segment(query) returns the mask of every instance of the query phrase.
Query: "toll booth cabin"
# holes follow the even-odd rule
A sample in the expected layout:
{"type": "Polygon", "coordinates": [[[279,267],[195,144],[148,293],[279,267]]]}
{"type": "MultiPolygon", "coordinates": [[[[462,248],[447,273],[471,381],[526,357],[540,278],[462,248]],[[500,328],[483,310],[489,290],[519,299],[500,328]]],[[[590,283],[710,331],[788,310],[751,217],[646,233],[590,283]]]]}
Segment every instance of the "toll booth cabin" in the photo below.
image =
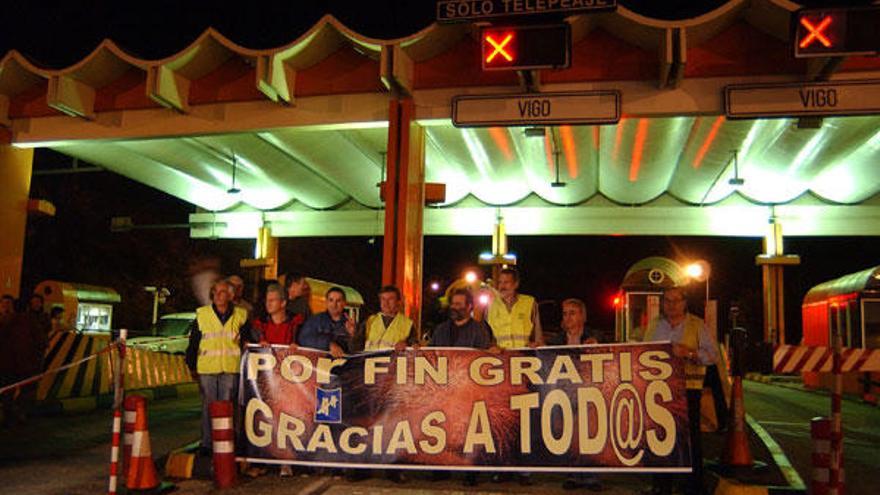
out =
{"type": "MultiPolygon", "coordinates": [[[[874,349],[880,348],[880,265],[816,285],[808,291],[803,300],[802,309],[802,345],[831,347],[833,331],[841,334],[843,348],[874,349]]],[[[845,373],[844,378],[844,392],[862,395],[876,395],[880,389],[880,373],[845,373]]],[[[822,374],[811,372],[804,372],[803,377],[805,386],[815,388],[831,388],[831,374],[822,374]]]]}
{"type": "Polygon", "coordinates": [[[75,328],[80,332],[109,332],[112,327],[114,305],[122,301],[118,292],[112,288],[85,284],[50,280],[46,280],[39,283],[36,287],[34,293],[41,295],[44,299],[44,307],[47,312],[56,307],[64,308],[64,320],[71,328],[75,328]]]}
{"type": "Polygon", "coordinates": [[[660,315],[660,298],[664,289],[675,286],[682,286],[686,280],[681,266],[673,260],[663,257],[649,257],[641,260],[632,265],[625,275],[620,287],[619,299],[616,299],[615,337],[618,342],[633,341],[641,341],[644,331],[651,320],[660,315]]]}

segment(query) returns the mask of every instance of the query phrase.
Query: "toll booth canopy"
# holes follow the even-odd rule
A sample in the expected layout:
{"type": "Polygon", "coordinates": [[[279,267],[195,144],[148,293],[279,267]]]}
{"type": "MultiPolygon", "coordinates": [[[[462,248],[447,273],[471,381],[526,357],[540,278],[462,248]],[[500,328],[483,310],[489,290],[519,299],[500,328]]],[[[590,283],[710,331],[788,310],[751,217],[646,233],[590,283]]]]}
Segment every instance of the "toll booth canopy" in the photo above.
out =
{"type": "MultiPolygon", "coordinates": [[[[785,235],[880,235],[880,59],[833,43],[835,52],[794,53],[793,45],[811,34],[791,28],[797,5],[775,0],[729,1],[694,19],[652,20],[622,6],[607,12],[571,12],[561,17],[570,43],[564,64],[520,70],[486,70],[484,54],[501,58],[477,23],[438,23],[403,38],[384,40],[361,35],[328,15],[284,47],[250,50],[210,28],[178,53],[157,61],[137,58],[108,39],[80,62],[57,71],[39,67],[15,51],[0,58],[0,141],[12,145],[0,159],[29,167],[28,148],[47,147],[167,192],[193,204],[189,230],[195,238],[257,238],[258,228],[270,228],[273,236],[386,236],[382,280],[400,285],[408,305],[419,305],[422,235],[489,235],[500,214],[510,235],[684,235],[765,236],[768,222],[785,225],[785,235]]],[[[16,175],[17,195],[27,198],[26,182],[16,175]]]]}

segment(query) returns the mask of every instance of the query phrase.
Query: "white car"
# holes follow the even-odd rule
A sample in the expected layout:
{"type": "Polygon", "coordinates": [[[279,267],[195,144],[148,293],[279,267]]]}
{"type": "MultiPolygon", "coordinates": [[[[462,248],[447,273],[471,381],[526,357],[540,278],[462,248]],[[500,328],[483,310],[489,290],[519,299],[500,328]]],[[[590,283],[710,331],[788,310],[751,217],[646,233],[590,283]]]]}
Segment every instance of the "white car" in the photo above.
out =
{"type": "Polygon", "coordinates": [[[158,352],[165,352],[175,354],[184,354],[187,348],[191,326],[196,317],[195,312],[186,312],[163,315],[151,330],[151,336],[137,337],[128,340],[127,344],[132,347],[158,352]]]}

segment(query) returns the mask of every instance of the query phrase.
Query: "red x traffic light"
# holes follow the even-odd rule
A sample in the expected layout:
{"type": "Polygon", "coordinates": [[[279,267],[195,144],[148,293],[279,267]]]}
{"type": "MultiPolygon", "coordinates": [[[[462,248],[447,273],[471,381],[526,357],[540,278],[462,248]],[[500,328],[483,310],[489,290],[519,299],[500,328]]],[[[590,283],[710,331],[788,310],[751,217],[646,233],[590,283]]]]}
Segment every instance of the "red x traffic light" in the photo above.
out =
{"type": "Polygon", "coordinates": [[[500,27],[484,28],[481,33],[482,70],[519,70],[543,68],[562,68],[570,66],[570,27],[566,25],[500,27]]]}
{"type": "Polygon", "coordinates": [[[880,6],[821,9],[806,9],[796,12],[792,21],[794,54],[796,58],[807,57],[839,56],[873,54],[880,50],[880,36],[876,35],[880,27],[880,6]]]}

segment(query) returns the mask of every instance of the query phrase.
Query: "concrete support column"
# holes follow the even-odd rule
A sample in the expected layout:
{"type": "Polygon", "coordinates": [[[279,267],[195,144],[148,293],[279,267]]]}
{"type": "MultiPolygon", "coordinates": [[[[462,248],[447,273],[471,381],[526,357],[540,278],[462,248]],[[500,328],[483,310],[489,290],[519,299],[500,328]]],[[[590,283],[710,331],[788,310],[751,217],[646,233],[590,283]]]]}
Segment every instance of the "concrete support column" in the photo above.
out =
{"type": "Polygon", "coordinates": [[[784,345],[786,341],[784,299],[784,285],[783,268],[787,265],[796,265],[800,263],[799,255],[784,255],[782,225],[771,218],[769,231],[764,240],[765,253],[756,257],[756,264],[762,267],[764,319],[764,341],[770,343],[784,345]]]}
{"type": "Polygon", "coordinates": [[[34,150],[31,148],[19,149],[6,144],[0,144],[0,182],[3,186],[0,196],[0,264],[0,294],[10,294],[17,298],[20,294],[21,277],[28,202],[34,150]]]}
{"type": "Polygon", "coordinates": [[[403,295],[405,312],[414,322],[420,333],[420,315],[422,295],[423,219],[425,195],[424,162],[424,129],[414,122],[414,104],[411,98],[396,98],[391,100],[389,107],[389,126],[384,193],[385,207],[385,217],[382,284],[393,284],[399,287],[403,295]]]}

